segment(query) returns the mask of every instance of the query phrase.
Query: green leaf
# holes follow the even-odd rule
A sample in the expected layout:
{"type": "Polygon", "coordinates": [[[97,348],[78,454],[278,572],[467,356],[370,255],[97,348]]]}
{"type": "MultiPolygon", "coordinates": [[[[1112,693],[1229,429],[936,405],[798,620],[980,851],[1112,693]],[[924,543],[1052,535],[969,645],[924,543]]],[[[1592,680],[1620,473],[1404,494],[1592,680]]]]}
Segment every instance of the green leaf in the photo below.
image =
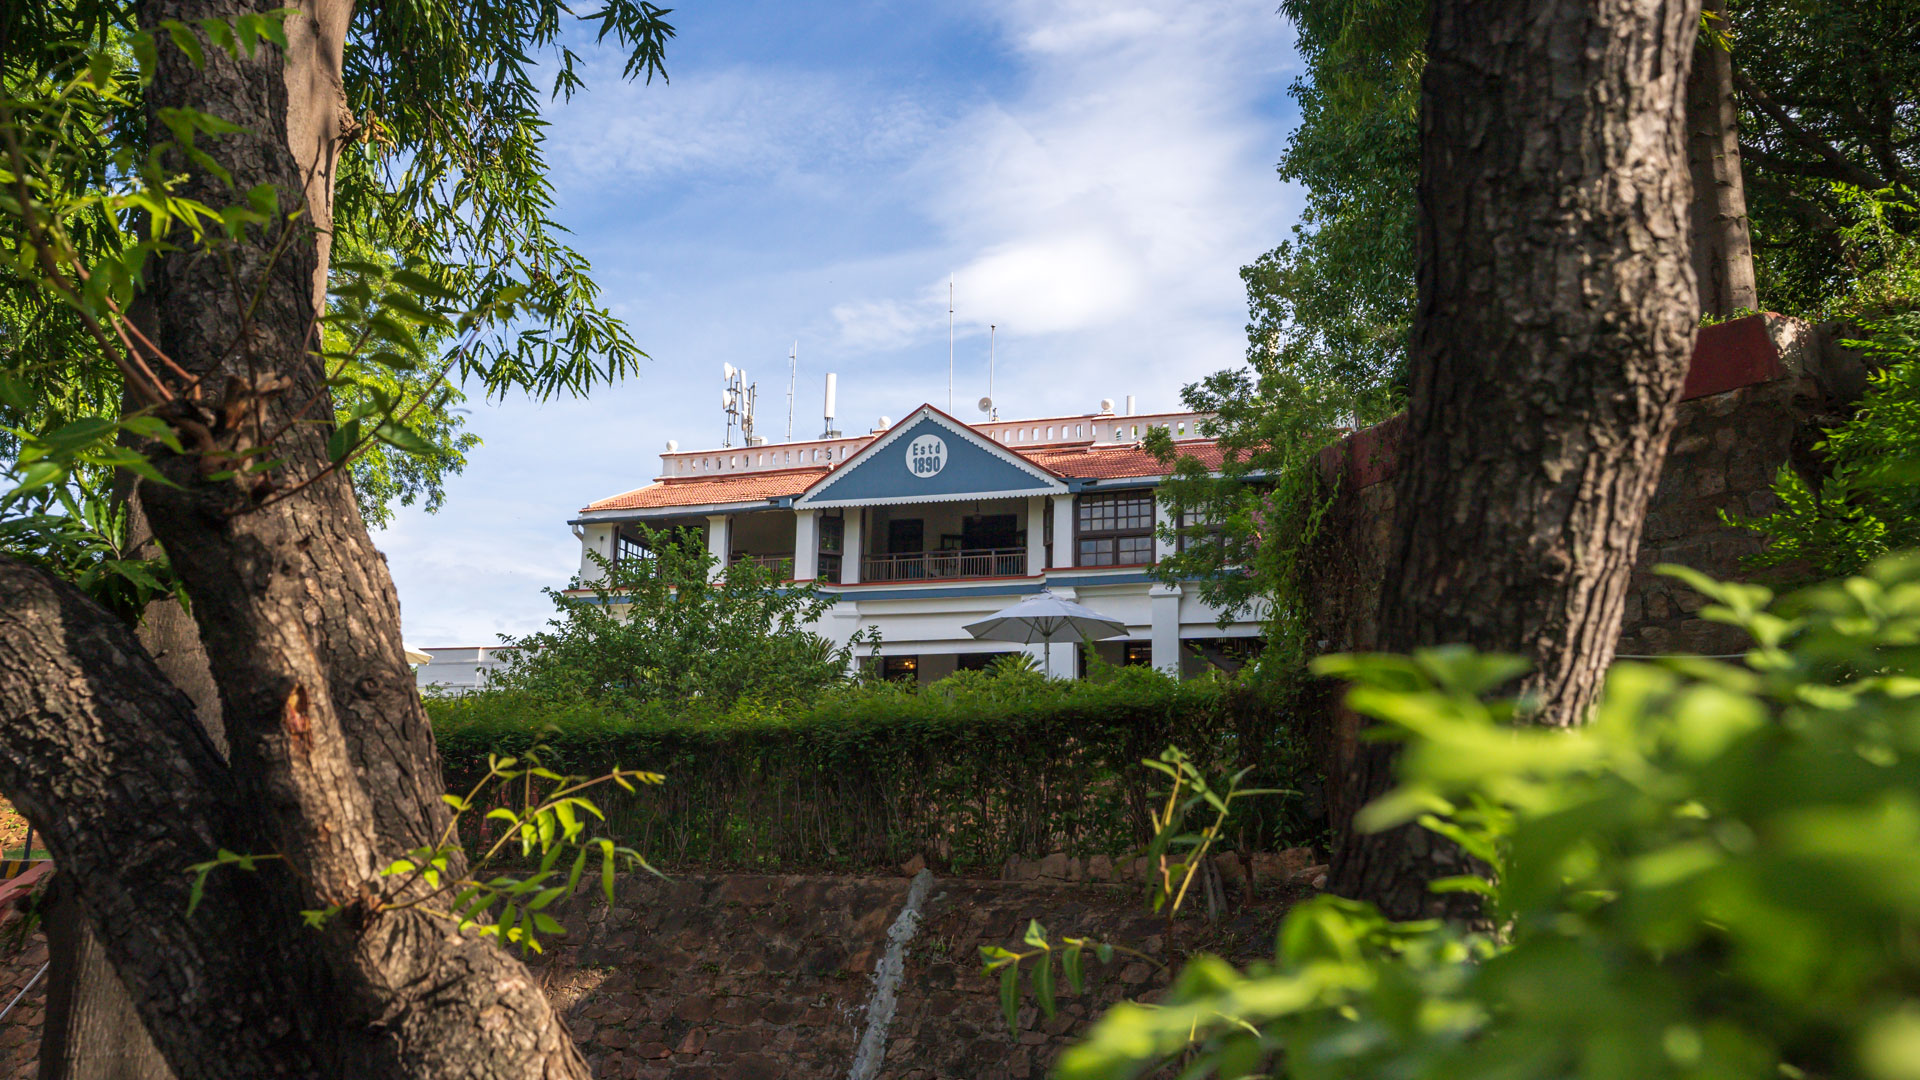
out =
{"type": "Polygon", "coordinates": [[[1062,965],[1062,973],[1071,991],[1076,994],[1084,993],[1084,985],[1082,969],[1083,945],[1071,942],[1061,953],[1062,965]]]}
{"type": "Polygon", "coordinates": [[[1018,1022],[1019,968],[1017,964],[1011,964],[1002,969],[999,992],[1000,1003],[1010,1034],[1018,1035],[1018,1022]]]}
{"type": "Polygon", "coordinates": [[[1046,930],[1037,920],[1030,919],[1029,925],[1025,933],[1023,940],[1025,944],[1042,949],[1049,948],[1046,930]]]}
{"type": "Polygon", "coordinates": [[[1054,983],[1051,952],[1041,956],[1032,973],[1032,985],[1041,1011],[1048,1019],[1052,1019],[1056,1012],[1054,983]]]}
{"type": "Polygon", "coordinates": [[[419,456],[430,456],[435,452],[432,444],[406,425],[396,420],[389,420],[381,423],[375,431],[375,437],[403,452],[419,456]]]}
{"type": "Polygon", "coordinates": [[[161,27],[166,30],[176,47],[186,54],[196,68],[205,68],[205,59],[203,49],[197,37],[187,25],[177,20],[162,20],[161,27]]]}

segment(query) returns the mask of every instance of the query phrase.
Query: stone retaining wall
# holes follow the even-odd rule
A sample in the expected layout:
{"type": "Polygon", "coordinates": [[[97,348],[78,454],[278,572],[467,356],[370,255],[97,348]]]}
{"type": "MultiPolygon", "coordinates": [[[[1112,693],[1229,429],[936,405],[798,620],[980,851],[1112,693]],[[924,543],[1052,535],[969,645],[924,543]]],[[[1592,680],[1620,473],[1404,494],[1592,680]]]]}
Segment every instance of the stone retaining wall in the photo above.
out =
{"type": "MultiPolygon", "coordinates": [[[[1866,368],[1858,356],[1838,346],[1836,327],[1817,327],[1778,315],[1757,315],[1701,330],[1660,484],[1650,505],[1618,648],[1625,655],[1740,653],[1749,644],[1737,629],[1697,618],[1704,601],[1679,583],[1652,572],[1659,563],[1680,563],[1721,579],[1748,579],[1743,560],[1764,546],[1760,536],[1722,522],[1721,513],[1753,517],[1774,509],[1771,481],[1782,464],[1814,471],[1813,445],[1825,429],[1843,421],[1866,385],[1866,368]]],[[[1306,591],[1315,644],[1321,652],[1365,651],[1374,647],[1378,601],[1388,554],[1395,498],[1392,480],[1405,425],[1403,415],[1357,433],[1321,454],[1320,468],[1337,493],[1311,558],[1306,591]]],[[[1330,776],[1343,776],[1352,753],[1358,721],[1328,700],[1320,710],[1315,737],[1330,776]]],[[[1334,805],[1328,811],[1336,827],[1353,808],[1334,805]]]]}
{"type": "MultiPolygon", "coordinates": [[[[667,881],[635,876],[621,882],[613,906],[589,888],[554,912],[570,931],[529,962],[599,1078],[607,1080],[842,1080],[865,1029],[877,963],[909,888],[909,879],[700,874],[667,881]]],[[[1087,957],[1088,994],[1075,997],[1061,985],[1061,1012],[1052,1020],[1040,1016],[1029,995],[1012,1033],[1000,1013],[997,982],[981,972],[980,946],[1019,947],[1029,920],[1038,920],[1053,933],[1121,943],[1164,961],[1205,949],[1241,962],[1271,956],[1276,925],[1290,903],[1314,891],[1300,879],[1308,852],[1298,849],[1256,862],[1255,890],[1248,892],[1236,858],[1220,860],[1227,906],[1216,924],[1193,913],[1174,924],[1145,910],[1142,889],[1134,884],[1039,879],[1075,860],[1036,860],[1031,880],[936,879],[927,892],[917,931],[907,944],[897,1007],[874,1080],[1023,1080],[1044,1075],[1053,1059],[1102,1011],[1123,998],[1153,999],[1165,986],[1168,972],[1154,962],[1124,956],[1106,968],[1087,957]]],[[[35,1075],[45,979],[0,1029],[0,1080],[31,1080],[35,1075]]],[[[25,950],[0,960],[0,1006],[46,959],[45,941],[36,933],[25,950]]]]}

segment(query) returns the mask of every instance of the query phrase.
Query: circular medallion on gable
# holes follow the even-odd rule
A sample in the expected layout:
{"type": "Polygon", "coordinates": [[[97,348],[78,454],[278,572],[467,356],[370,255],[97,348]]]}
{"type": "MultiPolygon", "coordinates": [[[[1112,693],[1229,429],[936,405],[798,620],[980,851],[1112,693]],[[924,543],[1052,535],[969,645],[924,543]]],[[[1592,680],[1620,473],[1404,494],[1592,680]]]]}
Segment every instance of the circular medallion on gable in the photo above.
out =
{"type": "Polygon", "coordinates": [[[948,452],[944,440],[938,436],[929,434],[916,437],[908,445],[905,456],[908,472],[918,478],[929,478],[941,472],[947,462],[948,452]]]}

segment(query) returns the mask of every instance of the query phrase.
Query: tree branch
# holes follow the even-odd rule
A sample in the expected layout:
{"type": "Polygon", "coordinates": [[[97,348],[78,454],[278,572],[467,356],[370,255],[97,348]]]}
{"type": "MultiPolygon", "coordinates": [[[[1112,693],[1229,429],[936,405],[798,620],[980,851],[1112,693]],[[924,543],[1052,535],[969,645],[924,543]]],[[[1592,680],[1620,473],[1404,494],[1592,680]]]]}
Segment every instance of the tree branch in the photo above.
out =
{"type": "Polygon", "coordinates": [[[300,954],[300,928],[274,912],[290,913],[285,878],[274,870],[216,873],[194,915],[187,916],[191,864],[212,859],[220,848],[259,851],[222,760],[198,724],[189,700],[168,682],[126,626],[71,586],[36,568],[0,557],[0,789],[29,816],[77,890],[83,908],[160,1049],[182,1080],[307,1073],[316,1046],[283,1007],[296,987],[311,984],[316,973],[300,954]]]}
{"type": "Polygon", "coordinates": [[[1736,66],[1734,76],[1737,87],[1763,114],[1774,121],[1789,140],[1821,157],[1834,171],[1832,178],[1870,191],[1885,188],[1888,182],[1862,167],[1829,142],[1806,130],[1786,109],[1781,106],[1762,88],[1736,66]]]}

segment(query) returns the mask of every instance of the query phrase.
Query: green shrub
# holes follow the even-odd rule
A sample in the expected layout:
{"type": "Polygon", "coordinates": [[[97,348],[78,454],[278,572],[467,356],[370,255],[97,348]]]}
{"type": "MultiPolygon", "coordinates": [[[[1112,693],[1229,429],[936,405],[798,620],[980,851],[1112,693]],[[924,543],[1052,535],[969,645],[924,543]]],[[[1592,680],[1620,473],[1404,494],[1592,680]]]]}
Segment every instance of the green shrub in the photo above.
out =
{"type": "Polygon", "coordinates": [[[1690,579],[1715,602],[1703,615],[1746,628],[1758,644],[1741,666],[1702,660],[1617,665],[1590,726],[1569,731],[1512,726],[1510,706],[1481,699],[1515,672],[1514,660],[1445,649],[1403,657],[1343,657],[1319,666],[1357,684],[1348,701],[1405,739],[1398,788],[1362,812],[1364,828],[1416,822],[1457,839],[1496,870],[1495,880],[1458,879],[1435,886],[1486,892],[1497,932],[1465,932],[1436,923],[1388,924],[1369,906],[1327,897],[1293,910],[1280,928],[1277,959],[1244,972],[1212,957],[1192,962],[1157,1008],[1119,1005],[1061,1063],[1062,1078],[1134,1077],[1172,1056],[1190,1059],[1184,1076],[1486,1080],[1799,1080],[1913,1080],[1920,1075],[1920,677],[1920,557],[1880,561],[1867,574],[1774,602],[1767,589],[1690,579]]]}
{"type": "MultiPolygon", "coordinates": [[[[1208,765],[1256,768],[1250,783],[1311,790],[1299,743],[1259,689],[1225,679],[1176,680],[1144,668],[1115,669],[1099,682],[1055,681],[1008,666],[994,672],[964,672],[924,688],[884,683],[837,688],[804,705],[743,698],[724,708],[708,703],[558,701],[510,690],[428,700],[450,788],[460,791],[486,770],[487,754],[523,754],[533,747],[559,772],[594,774],[619,766],[665,772],[667,784],[607,800],[610,832],[650,857],[675,866],[858,868],[885,865],[923,854],[953,868],[994,868],[1011,855],[1043,855],[1056,850],[1123,855],[1149,839],[1150,774],[1138,764],[1176,743],[1208,765]]],[[[1232,841],[1257,848],[1311,840],[1317,828],[1311,799],[1275,799],[1238,817],[1232,841]]]]}
{"type": "Polygon", "coordinates": [[[640,547],[613,561],[588,553],[598,572],[590,598],[563,590],[545,589],[557,609],[546,630],[502,641],[510,648],[492,683],[535,699],[562,701],[584,698],[618,708],[624,703],[699,699],[724,706],[748,697],[805,700],[847,680],[856,651],[871,640],[868,630],[856,632],[849,643],[838,646],[809,630],[836,602],[813,582],[787,582],[790,567],[741,561],[721,570],[699,535],[687,530],[656,531],[636,524],[640,547]]]}

